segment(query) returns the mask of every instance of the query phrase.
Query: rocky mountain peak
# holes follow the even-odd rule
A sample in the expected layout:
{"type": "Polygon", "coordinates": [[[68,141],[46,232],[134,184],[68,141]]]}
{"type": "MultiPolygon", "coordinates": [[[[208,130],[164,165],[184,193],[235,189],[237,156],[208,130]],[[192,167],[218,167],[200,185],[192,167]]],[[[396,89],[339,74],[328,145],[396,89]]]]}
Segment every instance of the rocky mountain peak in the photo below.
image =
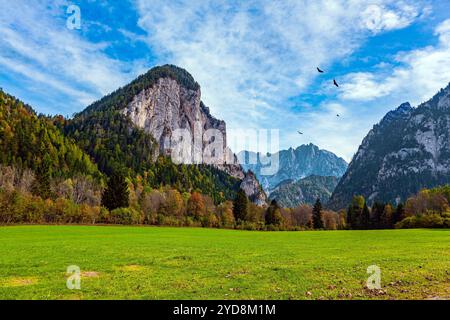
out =
{"type": "Polygon", "coordinates": [[[396,109],[387,113],[384,118],[379,122],[381,126],[390,124],[394,121],[400,120],[409,117],[413,108],[410,104],[409,102],[406,102],[402,104],[396,109]]]}
{"type": "Polygon", "coordinates": [[[236,157],[227,146],[226,123],[212,116],[209,109],[201,100],[201,89],[189,73],[182,69],[174,66],[163,66],[151,70],[146,75],[142,76],[145,81],[144,85],[138,85],[136,93],[120,111],[124,115],[130,119],[132,123],[154,137],[159,144],[160,152],[171,157],[176,163],[195,164],[210,164],[239,179],[243,179],[242,187],[250,198],[261,204],[266,195],[261,190],[256,176],[252,173],[245,173],[239,164],[236,157]]]}
{"type": "Polygon", "coordinates": [[[444,89],[441,89],[433,98],[414,109],[409,103],[403,104],[395,110],[388,113],[379,124],[375,125],[365,138],[353,159],[347,171],[339,183],[330,201],[330,207],[337,209],[344,207],[350,202],[353,195],[364,195],[369,202],[380,201],[396,203],[405,200],[411,195],[417,193],[420,189],[433,187],[450,182],[450,85],[444,89]]]}
{"type": "Polygon", "coordinates": [[[450,108],[450,82],[446,88],[442,88],[432,99],[420,106],[423,108],[432,108],[444,110],[450,108]]]}

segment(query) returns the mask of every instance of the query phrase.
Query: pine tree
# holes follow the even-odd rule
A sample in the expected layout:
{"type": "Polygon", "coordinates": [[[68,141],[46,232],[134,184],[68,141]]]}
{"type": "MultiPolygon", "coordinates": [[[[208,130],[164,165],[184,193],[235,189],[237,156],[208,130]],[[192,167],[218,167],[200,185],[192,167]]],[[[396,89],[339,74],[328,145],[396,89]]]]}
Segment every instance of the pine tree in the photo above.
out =
{"type": "Polygon", "coordinates": [[[322,205],[320,199],[317,199],[317,200],[313,208],[313,213],[312,211],[313,219],[313,223],[314,229],[322,229],[324,228],[322,218],[322,205]]]}
{"type": "Polygon", "coordinates": [[[393,228],[392,219],[393,210],[391,205],[389,204],[387,204],[384,209],[381,218],[381,228],[386,229],[393,228]]]}
{"type": "Polygon", "coordinates": [[[276,200],[272,200],[272,201],[266,212],[265,219],[266,226],[267,225],[272,225],[277,226],[282,224],[282,220],[283,220],[280,210],[280,208],[276,200]]]}
{"type": "Polygon", "coordinates": [[[362,216],[364,208],[365,202],[365,200],[363,196],[354,196],[352,201],[351,208],[351,213],[350,211],[348,217],[350,220],[350,225],[352,229],[361,229],[362,227],[361,223],[362,221],[362,216]]]}
{"type": "Polygon", "coordinates": [[[363,229],[369,229],[370,227],[370,212],[368,207],[366,203],[364,203],[363,209],[361,214],[360,223],[360,227],[363,229]]]}
{"type": "Polygon", "coordinates": [[[233,203],[233,213],[236,221],[245,221],[247,217],[248,211],[248,199],[245,193],[242,189],[240,189],[237,194],[235,199],[233,203]]]}
{"type": "Polygon", "coordinates": [[[381,228],[381,222],[382,216],[385,206],[385,204],[377,202],[375,202],[372,207],[372,212],[370,222],[371,220],[371,228],[377,229],[381,228]]]}
{"type": "Polygon", "coordinates": [[[102,206],[107,208],[111,211],[118,208],[125,208],[129,206],[129,193],[128,184],[125,175],[121,172],[117,171],[113,173],[108,181],[108,184],[102,196],[102,206]]]}
{"type": "Polygon", "coordinates": [[[392,221],[393,225],[394,225],[398,222],[402,221],[405,217],[406,215],[404,205],[400,203],[397,207],[392,217],[392,221]]]}
{"type": "Polygon", "coordinates": [[[43,199],[47,199],[51,198],[52,195],[50,183],[51,181],[51,173],[50,164],[51,160],[50,160],[48,155],[46,155],[43,162],[39,167],[37,171],[37,178],[35,182],[34,191],[34,193],[41,197],[43,199]]]}
{"type": "Polygon", "coordinates": [[[351,227],[351,226],[353,219],[354,214],[353,205],[350,205],[347,210],[346,218],[346,222],[347,226],[351,227]]]}

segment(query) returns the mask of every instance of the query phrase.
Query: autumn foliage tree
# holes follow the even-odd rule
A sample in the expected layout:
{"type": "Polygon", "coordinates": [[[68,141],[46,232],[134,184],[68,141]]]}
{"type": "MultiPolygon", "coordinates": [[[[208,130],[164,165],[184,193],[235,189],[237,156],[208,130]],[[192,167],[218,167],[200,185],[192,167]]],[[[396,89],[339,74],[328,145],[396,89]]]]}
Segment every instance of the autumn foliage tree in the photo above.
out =
{"type": "Polygon", "coordinates": [[[195,219],[200,220],[206,213],[206,209],[205,205],[204,200],[201,194],[197,192],[193,192],[191,196],[188,201],[187,208],[187,214],[195,219]]]}

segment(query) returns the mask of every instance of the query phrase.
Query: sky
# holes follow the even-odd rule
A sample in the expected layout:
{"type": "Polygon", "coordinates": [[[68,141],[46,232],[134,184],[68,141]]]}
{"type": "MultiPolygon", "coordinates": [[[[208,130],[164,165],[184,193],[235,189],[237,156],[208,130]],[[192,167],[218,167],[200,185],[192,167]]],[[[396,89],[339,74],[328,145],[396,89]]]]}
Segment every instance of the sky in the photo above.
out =
{"type": "Polygon", "coordinates": [[[38,113],[70,116],[155,66],[168,63],[177,65],[189,71],[201,86],[202,99],[215,117],[226,121],[228,129],[279,129],[281,149],[313,143],[350,161],[365,135],[389,111],[407,101],[416,106],[450,83],[450,0],[373,0],[369,1],[351,0],[272,1],[258,0],[170,0],[82,0],[78,1],[54,0],[0,0],[0,88],[32,105],[38,113]],[[74,14],[73,5],[80,9],[79,28],[74,28],[74,14]],[[333,85],[333,78],[340,84],[339,89],[333,85]],[[316,67],[323,69],[326,73],[318,74],[316,67]]]}

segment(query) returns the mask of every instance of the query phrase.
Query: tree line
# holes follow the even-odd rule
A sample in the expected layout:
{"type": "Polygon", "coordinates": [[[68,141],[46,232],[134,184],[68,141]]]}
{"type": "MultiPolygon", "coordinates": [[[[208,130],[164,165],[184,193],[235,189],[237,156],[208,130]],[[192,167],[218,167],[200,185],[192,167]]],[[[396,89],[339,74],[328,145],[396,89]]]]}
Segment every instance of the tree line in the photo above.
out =
{"type": "Polygon", "coordinates": [[[131,178],[121,171],[115,172],[110,176],[105,186],[89,176],[79,175],[72,178],[53,178],[49,180],[48,195],[43,197],[41,190],[36,187],[37,176],[32,170],[0,165],[0,224],[29,223],[38,223],[127,224],[210,227],[215,228],[232,228],[250,230],[322,230],[416,228],[448,228],[450,224],[450,186],[446,186],[422,191],[405,202],[394,207],[390,204],[374,203],[370,208],[363,197],[355,196],[348,209],[337,212],[325,210],[319,198],[313,207],[305,204],[292,208],[281,208],[274,199],[267,207],[260,207],[250,202],[242,189],[238,191],[233,201],[227,200],[217,204],[213,198],[198,191],[182,192],[168,185],[153,188],[144,177],[138,176],[131,178]]]}

